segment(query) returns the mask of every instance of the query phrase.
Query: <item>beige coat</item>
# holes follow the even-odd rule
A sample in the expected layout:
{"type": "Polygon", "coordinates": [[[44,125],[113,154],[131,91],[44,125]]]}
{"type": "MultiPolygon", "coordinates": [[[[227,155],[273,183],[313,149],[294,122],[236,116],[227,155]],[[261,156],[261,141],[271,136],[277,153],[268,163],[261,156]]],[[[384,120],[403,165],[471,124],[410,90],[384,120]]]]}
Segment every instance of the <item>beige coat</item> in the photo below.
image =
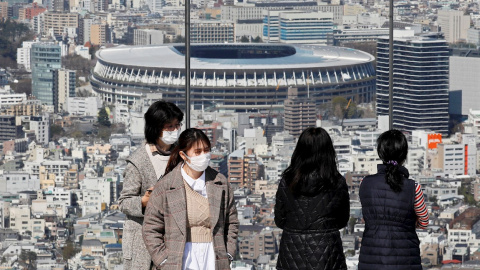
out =
{"type": "MultiPolygon", "coordinates": [[[[177,270],[182,268],[182,259],[186,242],[187,216],[185,187],[180,164],[159,182],[155,186],[146,209],[143,230],[143,239],[157,269],[177,270]]],[[[225,177],[208,166],[205,178],[211,218],[211,225],[213,236],[213,242],[216,260],[216,270],[225,269],[230,269],[230,262],[226,253],[235,256],[238,227],[237,211],[233,197],[233,192],[225,177]]]]}

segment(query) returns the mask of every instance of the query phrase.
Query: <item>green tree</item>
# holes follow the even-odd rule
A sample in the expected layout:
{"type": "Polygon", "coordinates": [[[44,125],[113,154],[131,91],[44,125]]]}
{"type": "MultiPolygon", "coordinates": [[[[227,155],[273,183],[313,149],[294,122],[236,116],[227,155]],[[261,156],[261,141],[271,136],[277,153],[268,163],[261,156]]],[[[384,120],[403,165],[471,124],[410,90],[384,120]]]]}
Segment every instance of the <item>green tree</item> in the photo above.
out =
{"type": "Polygon", "coordinates": [[[4,21],[0,20],[0,68],[12,67],[16,67],[16,58],[17,48],[21,47],[22,41],[33,39],[33,34],[27,25],[22,23],[18,23],[12,20],[8,19],[4,21]]]}
{"type": "Polygon", "coordinates": [[[34,266],[37,259],[37,255],[35,252],[31,251],[24,250],[22,249],[19,259],[20,261],[27,265],[27,269],[35,269],[35,267],[34,266]]]}
{"type": "Polygon", "coordinates": [[[248,43],[249,42],[249,38],[245,35],[243,37],[242,35],[240,42],[244,43],[248,43]]]}
{"type": "Polygon", "coordinates": [[[78,252],[78,251],[75,247],[74,243],[70,240],[68,240],[67,239],[66,244],[62,251],[62,255],[65,262],[66,261],[71,258],[75,256],[78,252]]]}
{"type": "Polygon", "coordinates": [[[108,127],[112,126],[111,125],[111,122],[110,122],[108,113],[107,112],[105,107],[102,107],[99,112],[98,115],[98,123],[103,126],[108,127]]]}
{"type": "Polygon", "coordinates": [[[61,126],[54,124],[50,126],[50,136],[51,134],[52,138],[56,138],[62,136],[63,132],[63,128],[61,126]]]}
{"type": "Polygon", "coordinates": [[[174,43],[183,43],[185,42],[185,38],[183,36],[179,35],[174,39],[174,43]]]}

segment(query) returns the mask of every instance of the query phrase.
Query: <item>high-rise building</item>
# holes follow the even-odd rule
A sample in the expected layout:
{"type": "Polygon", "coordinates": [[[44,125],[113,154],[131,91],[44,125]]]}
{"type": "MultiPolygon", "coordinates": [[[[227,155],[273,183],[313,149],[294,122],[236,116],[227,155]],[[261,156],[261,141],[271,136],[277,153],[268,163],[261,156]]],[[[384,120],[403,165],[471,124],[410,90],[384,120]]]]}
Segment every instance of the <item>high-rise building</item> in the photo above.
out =
{"type": "Polygon", "coordinates": [[[192,21],[191,26],[191,30],[190,35],[192,43],[234,43],[235,39],[235,35],[234,30],[235,30],[234,23],[230,21],[192,21]]]}
{"type": "Polygon", "coordinates": [[[22,44],[22,48],[17,48],[17,64],[23,65],[27,71],[31,72],[31,48],[35,41],[24,41],[22,44]]]}
{"type": "Polygon", "coordinates": [[[77,13],[50,12],[45,12],[44,15],[44,19],[43,32],[46,34],[54,33],[52,34],[56,36],[61,36],[64,32],[66,28],[78,28],[79,24],[79,14],[77,13]]]}
{"type": "Polygon", "coordinates": [[[287,132],[297,138],[303,131],[305,129],[309,127],[315,127],[316,123],[316,118],[315,103],[311,100],[307,98],[298,98],[298,88],[288,88],[288,97],[285,101],[284,105],[285,109],[284,118],[284,128],[287,132]]]}
{"type": "Polygon", "coordinates": [[[67,103],[69,97],[75,97],[76,76],[76,72],[74,70],[58,69],[53,71],[54,81],[53,79],[54,85],[54,108],[55,112],[63,112],[67,111],[67,103]]]}
{"type": "Polygon", "coordinates": [[[470,15],[464,15],[464,11],[450,10],[438,10],[438,23],[441,28],[441,31],[444,33],[446,41],[449,43],[455,43],[461,40],[465,41],[467,38],[467,31],[470,27],[470,15]]]}
{"type": "Polygon", "coordinates": [[[242,186],[243,186],[244,182],[244,151],[242,148],[231,153],[228,157],[228,182],[232,185],[237,186],[235,187],[242,186]]]}
{"type": "MultiPolygon", "coordinates": [[[[393,122],[394,128],[405,131],[412,131],[416,129],[428,129],[438,133],[448,134],[448,126],[449,116],[448,112],[449,102],[448,90],[449,52],[446,41],[442,39],[416,36],[417,37],[395,37],[394,42],[393,115],[393,122]]],[[[389,115],[389,37],[379,37],[377,45],[377,71],[376,106],[377,115],[389,115]]]]}
{"type": "Polygon", "coordinates": [[[263,40],[270,42],[293,43],[327,43],[327,35],[333,33],[333,13],[325,12],[293,11],[272,11],[266,10],[264,13],[263,40]]]}
{"type": "Polygon", "coordinates": [[[32,94],[44,104],[50,105],[54,105],[54,79],[53,70],[61,68],[61,48],[58,44],[48,43],[36,43],[32,45],[31,55],[32,77],[32,94]]]}

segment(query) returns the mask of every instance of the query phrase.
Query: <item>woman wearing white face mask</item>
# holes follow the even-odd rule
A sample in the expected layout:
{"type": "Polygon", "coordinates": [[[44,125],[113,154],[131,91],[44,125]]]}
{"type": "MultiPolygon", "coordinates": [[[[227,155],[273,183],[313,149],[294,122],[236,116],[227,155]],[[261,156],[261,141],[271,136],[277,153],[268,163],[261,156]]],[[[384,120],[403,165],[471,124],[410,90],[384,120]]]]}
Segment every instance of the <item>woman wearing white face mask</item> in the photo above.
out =
{"type": "Polygon", "coordinates": [[[175,104],[163,101],[157,101],[152,104],[144,115],[145,121],[145,136],[146,142],[137,149],[127,160],[127,165],[124,172],[123,190],[121,191],[119,199],[119,206],[121,211],[126,214],[126,221],[124,225],[122,244],[124,264],[124,269],[148,270],[151,266],[151,259],[147,251],[141,236],[141,230],[144,218],[144,212],[150,196],[153,187],[164,174],[171,152],[175,146],[180,130],[183,113],[175,104]]]}
{"type": "Polygon", "coordinates": [[[186,130],[180,135],[177,147],[173,150],[163,179],[156,184],[145,212],[145,218],[143,228],[143,236],[145,244],[156,269],[199,270],[230,269],[230,262],[235,254],[238,229],[237,212],[233,198],[233,193],[225,177],[208,166],[211,158],[209,138],[200,130],[192,128],[186,130]]]}

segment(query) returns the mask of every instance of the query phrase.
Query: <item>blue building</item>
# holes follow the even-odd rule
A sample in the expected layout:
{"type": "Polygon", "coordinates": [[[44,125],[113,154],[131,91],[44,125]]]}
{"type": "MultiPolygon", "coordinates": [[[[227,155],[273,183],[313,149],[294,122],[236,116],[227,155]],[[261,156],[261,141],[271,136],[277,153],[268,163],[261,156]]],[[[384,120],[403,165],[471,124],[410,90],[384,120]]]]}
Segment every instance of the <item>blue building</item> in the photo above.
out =
{"type": "Polygon", "coordinates": [[[44,104],[50,105],[54,105],[54,70],[61,68],[61,49],[60,45],[51,43],[36,43],[32,45],[31,54],[32,80],[32,94],[44,104]]]}
{"type": "Polygon", "coordinates": [[[263,28],[263,40],[267,42],[294,43],[308,43],[327,44],[327,36],[333,34],[333,13],[327,12],[296,11],[264,11],[263,28]]]}

